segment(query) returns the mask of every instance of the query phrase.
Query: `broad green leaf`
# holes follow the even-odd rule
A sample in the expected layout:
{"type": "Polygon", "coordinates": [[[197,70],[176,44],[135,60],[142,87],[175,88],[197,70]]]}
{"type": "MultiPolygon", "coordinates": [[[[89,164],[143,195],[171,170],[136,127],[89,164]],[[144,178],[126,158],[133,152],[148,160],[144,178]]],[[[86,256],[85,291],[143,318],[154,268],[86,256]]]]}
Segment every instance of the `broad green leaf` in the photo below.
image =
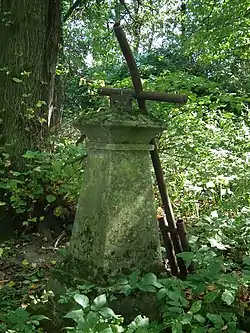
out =
{"type": "Polygon", "coordinates": [[[183,325],[186,325],[191,323],[192,319],[192,315],[191,313],[187,313],[180,319],[180,323],[183,325]]]}
{"type": "Polygon", "coordinates": [[[199,314],[195,314],[194,317],[194,319],[201,323],[205,323],[205,318],[199,314]]]}
{"type": "Polygon", "coordinates": [[[12,172],[13,176],[17,177],[21,175],[22,173],[15,171],[12,172]]]}
{"type": "Polygon", "coordinates": [[[222,328],[224,326],[224,322],[223,318],[219,315],[215,314],[212,314],[208,313],[207,316],[208,319],[214,324],[216,328],[222,328]]]}
{"type": "Polygon", "coordinates": [[[235,292],[232,290],[230,290],[226,289],[222,294],[222,300],[228,305],[234,304],[233,303],[235,299],[235,292]]]}
{"type": "Polygon", "coordinates": [[[101,309],[106,303],[107,299],[106,301],[106,296],[107,295],[103,294],[101,295],[100,295],[94,299],[92,306],[91,304],[91,309],[93,310],[97,310],[96,311],[101,309]]]}
{"type": "Polygon", "coordinates": [[[75,294],[77,295],[74,295],[74,299],[84,310],[89,304],[89,298],[87,296],[79,294],[75,294]]]}
{"type": "Polygon", "coordinates": [[[226,249],[230,246],[222,244],[223,243],[218,241],[214,238],[210,238],[208,239],[211,245],[211,247],[214,247],[220,250],[228,250],[226,249]]]}
{"type": "Polygon", "coordinates": [[[180,293],[175,291],[166,291],[167,295],[171,300],[178,301],[180,297],[180,293]]]}
{"type": "Polygon", "coordinates": [[[177,256],[178,257],[182,258],[184,261],[192,261],[194,257],[194,253],[192,252],[181,252],[183,253],[178,253],[177,256]]]}
{"type": "Polygon", "coordinates": [[[134,271],[130,274],[129,278],[129,282],[132,287],[136,287],[139,280],[140,273],[140,269],[139,271],[138,269],[134,271]]]}
{"type": "Polygon", "coordinates": [[[218,292],[216,291],[213,291],[209,292],[205,295],[204,300],[206,303],[210,303],[214,301],[218,296],[218,292]]]}
{"type": "Polygon", "coordinates": [[[132,289],[130,285],[128,283],[127,285],[123,285],[120,292],[125,294],[127,296],[131,293],[132,289]]]}
{"type": "Polygon", "coordinates": [[[182,324],[176,321],[175,321],[172,326],[172,333],[181,333],[183,332],[182,328],[182,324]]]}
{"type": "Polygon", "coordinates": [[[198,327],[197,327],[192,330],[191,333],[206,333],[207,332],[207,328],[205,327],[200,327],[202,326],[198,327]]]}
{"type": "Polygon", "coordinates": [[[46,196],[46,199],[48,203],[52,203],[52,202],[56,201],[56,197],[54,195],[50,194],[46,196]]]}
{"type": "Polygon", "coordinates": [[[193,314],[194,314],[200,311],[202,305],[202,301],[200,300],[196,301],[192,304],[192,305],[189,311],[190,312],[193,314]]]}
{"type": "Polygon", "coordinates": [[[182,313],[183,311],[183,309],[179,307],[168,307],[168,311],[176,313],[182,313]]]}
{"type": "Polygon", "coordinates": [[[203,282],[199,282],[195,290],[196,293],[199,294],[204,292],[205,290],[205,283],[203,282]]]}
{"type": "Polygon", "coordinates": [[[140,280],[141,284],[146,285],[154,285],[157,281],[156,275],[152,273],[147,273],[149,274],[144,275],[141,280],[141,282],[140,280]]]}
{"type": "Polygon", "coordinates": [[[165,288],[160,289],[157,293],[157,298],[160,300],[166,296],[167,294],[167,292],[165,288]]]}
{"type": "Polygon", "coordinates": [[[114,312],[111,308],[107,307],[102,307],[99,311],[100,314],[105,318],[114,317],[112,318],[117,318],[117,314],[116,316],[114,312]]]}
{"type": "Polygon", "coordinates": [[[178,301],[168,301],[167,304],[168,304],[175,307],[181,307],[181,303],[178,301]]]}
{"type": "Polygon", "coordinates": [[[221,264],[218,262],[213,262],[208,268],[208,276],[211,280],[211,277],[217,274],[221,271],[221,264]]]}
{"type": "Polygon", "coordinates": [[[100,315],[96,312],[90,311],[87,316],[87,322],[90,327],[94,327],[99,321],[100,319],[100,315]]]}
{"type": "Polygon", "coordinates": [[[140,284],[138,287],[140,287],[138,288],[144,291],[147,292],[155,293],[156,289],[154,286],[150,285],[145,285],[145,286],[140,284]]]}
{"type": "Polygon", "coordinates": [[[145,317],[141,315],[136,316],[135,318],[128,326],[129,329],[133,329],[137,328],[148,327],[149,323],[149,318],[145,317]]]}
{"type": "Polygon", "coordinates": [[[180,295],[179,301],[183,307],[187,307],[189,305],[189,301],[183,297],[181,296],[180,295]]]}
{"type": "Polygon", "coordinates": [[[63,317],[72,319],[77,322],[78,320],[83,318],[84,316],[83,310],[81,309],[77,310],[74,310],[70,312],[63,317]]]}

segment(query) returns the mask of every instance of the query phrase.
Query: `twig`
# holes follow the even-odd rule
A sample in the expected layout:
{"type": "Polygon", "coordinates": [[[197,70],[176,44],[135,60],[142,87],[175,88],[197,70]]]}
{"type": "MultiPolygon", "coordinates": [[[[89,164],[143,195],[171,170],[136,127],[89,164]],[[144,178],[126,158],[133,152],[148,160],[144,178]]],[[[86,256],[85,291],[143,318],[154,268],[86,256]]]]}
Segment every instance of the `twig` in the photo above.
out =
{"type": "Polygon", "coordinates": [[[65,23],[67,20],[78,7],[80,7],[81,3],[82,5],[82,0],[76,0],[73,4],[69,9],[65,15],[64,15],[63,19],[63,23],[65,23]]]}
{"type": "Polygon", "coordinates": [[[7,280],[0,280],[0,285],[4,284],[5,283],[11,281],[9,279],[7,280]]]}
{"type": "Polygon", "coordinates": [[[60,234],[56,241],[54,245],[54,249],[57,249],[58,244],[61,239],[65,234],[64,230],[61,235],[60,234]]]}
{"type": "Polygon", "coordinates": [[[127,5],[124,0],[119,0],[119,1],[124,7],[129,16],[134,23],[136,23],[136,21],[130,11],[127,5]]]}

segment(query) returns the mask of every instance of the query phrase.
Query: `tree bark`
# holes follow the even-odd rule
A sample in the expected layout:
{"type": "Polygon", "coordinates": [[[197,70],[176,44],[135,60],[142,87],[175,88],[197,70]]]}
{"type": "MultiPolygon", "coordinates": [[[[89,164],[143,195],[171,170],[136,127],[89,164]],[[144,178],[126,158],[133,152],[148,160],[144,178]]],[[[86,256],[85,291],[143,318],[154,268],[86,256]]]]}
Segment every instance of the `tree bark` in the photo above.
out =
{"type": "Polygon", "coordinates": [[[23,164],[22,154],[29,149],[37,150],[45,144],[48,133],[48,120],[53,110],[53,101],[56,61],[60,38],[60,10],[61,0],[0,0],[0,117],[0,132],[2,136],[0,139],[0,145],[5,146],[5,150],[9,153],[13,166],[18,169],[23,169],[23,164]]]}

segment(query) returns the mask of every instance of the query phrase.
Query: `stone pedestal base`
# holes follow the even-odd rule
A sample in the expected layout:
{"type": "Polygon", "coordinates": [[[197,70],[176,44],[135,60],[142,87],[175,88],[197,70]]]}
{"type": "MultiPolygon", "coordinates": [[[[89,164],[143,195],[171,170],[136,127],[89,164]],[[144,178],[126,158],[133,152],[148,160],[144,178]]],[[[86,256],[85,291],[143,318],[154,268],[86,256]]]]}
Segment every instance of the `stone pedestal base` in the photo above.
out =
{"type": "Polygon", "coordinates": [[[151,162],[149,150],[155,148],[148,145],[152,137],[161,130],[158,124],[149,124],[142,126],[135,122],[129,122],[129,124],[109,125],[98,126],[90,124],[81,126],[82,131],[89,137],[87,164],[84,176],[84,180],[81,191],[70,246],[70,251],[73,257],[81,261],[88,272],[95,271],[100,269],[107,273],[114,272],[130,271],[134,268],[141,268],[148,271],[154,267],[162,265],[158,227],[151,178],[151,162]]]}

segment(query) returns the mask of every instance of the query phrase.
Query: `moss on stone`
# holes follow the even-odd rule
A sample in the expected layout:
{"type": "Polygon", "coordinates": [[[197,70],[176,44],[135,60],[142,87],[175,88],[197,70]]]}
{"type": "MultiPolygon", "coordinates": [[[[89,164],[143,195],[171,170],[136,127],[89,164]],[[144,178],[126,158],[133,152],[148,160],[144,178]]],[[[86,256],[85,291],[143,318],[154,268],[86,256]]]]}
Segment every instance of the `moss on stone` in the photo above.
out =
{"type": "Polygon", "coordinates": [[[70,251],[73,257],[83,263],[82,275],[89,278],[99,275],[111,274],[115,272],[119,273],[139,268],[148,271],[162,266],[159,235],[151,176],[151,163],[149,151],[145,149],[153,137],[163,129],[161,122],[147,115],[143,115],[139,112],[130,113],[112,109],[93,111],[85,114],[78,123],[78,127],[86,134],[90,142],[83,185],[80,194],[70,245],[70,251]]]}
{"type": "Polygon", "coordinates": [[[134,109],[130,112],[123,110],[118,109],[120,108],[112,108],[101,108],[97,110],[87,109],[84,113],[75,124],[76,128],[80,128],[84,125],[97,125],[106,126],[113,125],[111,126],[118,125],[136,127],[158,127],[163,128],[162,121],[151,114],[142,114],[141,110],[137,109],[134,109]]]}

